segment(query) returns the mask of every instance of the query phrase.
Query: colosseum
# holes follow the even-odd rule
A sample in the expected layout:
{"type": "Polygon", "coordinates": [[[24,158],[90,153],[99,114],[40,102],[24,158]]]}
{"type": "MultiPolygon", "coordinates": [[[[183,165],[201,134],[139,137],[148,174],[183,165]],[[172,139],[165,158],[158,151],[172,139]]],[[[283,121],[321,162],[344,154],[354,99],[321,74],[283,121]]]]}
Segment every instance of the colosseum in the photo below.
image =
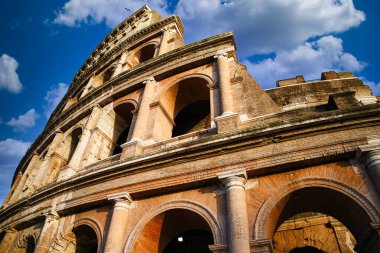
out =
{"type": "Polygon", "coordinates": [[[101,253],[183,253],[228,252],[237,253],[260,252],[380,252],[380,103],[368,86],[350,72],[323,72],[319,80],[305,81],[303,76],[277,81],[276,88],[264,90],[238,61],[233,33],[226,32],[185,46],[183,24],[178,16],[161,17],[157,12],[144,6],[125,20],[104,38],[77,72],[66,94],[49,119],[44,130],[32,145],[16,168],[11,189],[0,210],[0,253],[101,253]]]}

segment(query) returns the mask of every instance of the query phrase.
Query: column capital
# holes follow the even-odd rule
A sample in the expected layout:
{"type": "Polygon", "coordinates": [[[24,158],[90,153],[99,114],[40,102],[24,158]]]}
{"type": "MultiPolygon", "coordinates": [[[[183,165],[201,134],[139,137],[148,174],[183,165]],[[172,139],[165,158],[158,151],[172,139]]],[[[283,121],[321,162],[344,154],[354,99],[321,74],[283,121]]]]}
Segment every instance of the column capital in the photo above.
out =
{"type": "Polygon", "coordinates": [[[117,207],[121,207],[127,209],[128,209],[132,208],[136,206],[136,204],[132,199],[129,193],[127,192],[123,192],[119,193],[113,194],[107,196],[108,200],[114,202],[114,206],[117,207]]]}
{"type": "Polygon", "coordinates": [[[214,56],[214,58],[218,58],[225,57],[227,58],[228,57],[228,53],[226,52],[218,52],[220,53],[216,53],[214,56]]]}
{"type": "Polygon", "coordinates": [[[51,210],[53,211],[49,211],[43,214],[44,215],[46,220],[48,221],[57,220],[60,218],[59,214],[55,211],[51,210]]]}
{"type": "Polygon", "coordinates": [[[242,169],[238,169],[225,172],[221,173],[217,175],[219,180],[223,183],[226,188],[226,192],[233,188],[240,188],[245,189],[245,184],[247,180],[247,174],[245,169],[244,168],[242,169]]]}
{"type": "Polygon", "coordinates": [[[146,78],[143,82],[143,84],[148,84],[146,83],[152,82],[157,83],[157,82],[154,77],[150,77],[146,78]]]}
{"type": "Polygon", "coordinates": [[[365,163],[366,167],[369,168],[376,165],[380,163],[380,136],[369,136],[368,138],[367,136],[368,143],[367,145],[359,146],[357,152],[356,157],[358,161],[365,163]]]}

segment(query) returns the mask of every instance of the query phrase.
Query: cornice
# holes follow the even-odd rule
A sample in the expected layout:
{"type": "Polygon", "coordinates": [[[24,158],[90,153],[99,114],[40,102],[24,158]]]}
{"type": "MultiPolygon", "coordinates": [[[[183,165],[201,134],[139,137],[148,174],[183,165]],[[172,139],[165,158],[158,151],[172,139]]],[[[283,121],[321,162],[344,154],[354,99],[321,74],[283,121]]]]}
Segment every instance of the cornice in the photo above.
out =
{"type": "MultiPolygon", "coordinates": [[[[301,138],[365,127],[380,127],[380,105],[361,106],[360,110],[348,110],[337,113],[326,113],[314,118],[310,117],[293,125],[286,125],[280,123],[277,127],[270,128],[263,126],[261,130],[256,127],[247,128],[232,132],[210,136],[171,147],[148,153],[123,161],[113,159],[108,163],[102,164],[91,170],[83,169],[78,175],[65,181],[51,184],[44,186],[26,200],[22,199],[11,206],[0,211],[0,217],[8,217],[21,210],[23,206],[36,204],[67,191],[78,189],[127,175],[154,169],[159,167],[208,158],[217,155],[222,152],[224,156],[242,150],[251,149],[301,138]]],[[[358,146],[365,144],[366,138],[338,140],[332,138],[330,142],[315,151],[313,147],[302,147],[301,150],[310,150],[308,159],[318,162],[321,158],[332,157],[349,153],[354,155],[358,146]]],[[[262,162],[256,161],[256,166],[264,168],[268,166],[275,166],[277,159],[273,160],[273,157],[287,157],[289,153],[283,154],[271,154],[271,158],[265,158],[262,162]]],[[[293,162],[306,161],[301,153],[287,162],[293,162]]],[[[247,172],[252,174],[252,168],[247,167],[247,172]]],[[[274,173],[269,169],[266,173],[274,173]]],[[[140,189],[145,192],[150,189],[140,189]]],[[[286,166],[283,162],[280,166],[286,166]]]]}

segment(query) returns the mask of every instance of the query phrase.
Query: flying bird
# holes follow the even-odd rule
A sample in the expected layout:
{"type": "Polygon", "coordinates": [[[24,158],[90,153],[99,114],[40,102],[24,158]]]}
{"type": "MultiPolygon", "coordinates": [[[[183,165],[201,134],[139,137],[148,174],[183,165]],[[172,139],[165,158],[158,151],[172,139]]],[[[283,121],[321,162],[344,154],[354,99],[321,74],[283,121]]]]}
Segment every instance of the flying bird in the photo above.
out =
{"type": "Polygon", "coordinates": [[[125,9],[125,10],[130,11],[132,11],[130,9],[126,8],[125,9]]]}

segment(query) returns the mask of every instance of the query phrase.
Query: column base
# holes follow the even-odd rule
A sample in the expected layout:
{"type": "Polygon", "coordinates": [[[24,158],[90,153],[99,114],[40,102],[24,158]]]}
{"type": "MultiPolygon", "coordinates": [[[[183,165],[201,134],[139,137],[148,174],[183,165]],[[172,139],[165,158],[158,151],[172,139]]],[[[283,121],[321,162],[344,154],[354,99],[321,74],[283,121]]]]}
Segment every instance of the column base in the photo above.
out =
{"type": "Polygon", "coordinates": [[[262,239],[260,240],[252,240],[249,242],[250,246],[250,249],[251,253],[271,253],[273,252],[273,248],[271,240],[267,239],[262,239]]]}
{"type": "Polygon", "coordinates": [[[121,145],[122,151],[121,156],[121,160],[127,159],[133,157],[142,153],[144,149],[144,145],[142,141],[138,139],[132,139],[132,140],[126,143],[121,145]]]}
{"type": "Polygon", "coordinates": [[[217,129],[218,133],[223,133],[235,130],[237,130],[239,126],[240,121],[239,118],[239,114],[235,113],[227,113],[227,114],[219,116],[215,118],[215,121],[217,125],[217,129]]]}

